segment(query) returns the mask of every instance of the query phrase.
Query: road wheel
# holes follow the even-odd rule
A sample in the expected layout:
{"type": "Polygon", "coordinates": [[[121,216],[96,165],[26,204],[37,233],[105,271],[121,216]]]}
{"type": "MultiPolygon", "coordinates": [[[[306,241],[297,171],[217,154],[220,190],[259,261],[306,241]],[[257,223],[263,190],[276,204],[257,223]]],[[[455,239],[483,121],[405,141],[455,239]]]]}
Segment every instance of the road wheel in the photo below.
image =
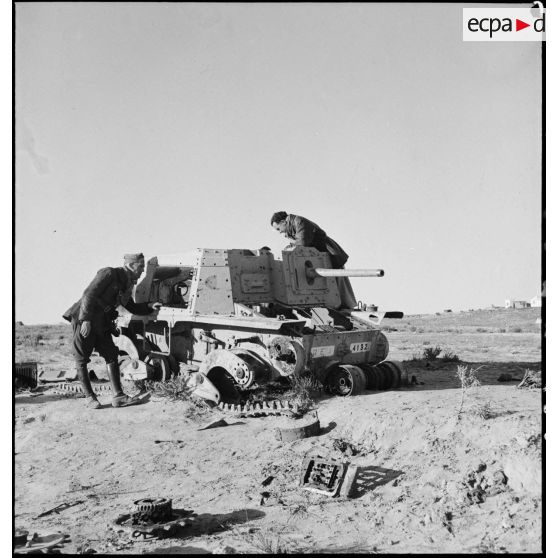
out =
{"type": "Polygon", "coordinates": [[[341,365],[331,370],[326,379],[326,387],[329,392],[333,394],[342,396],[357,395],[363,392],[366,386],[366,377],[363,371],[358,367],[351,365],[341,365]]]}

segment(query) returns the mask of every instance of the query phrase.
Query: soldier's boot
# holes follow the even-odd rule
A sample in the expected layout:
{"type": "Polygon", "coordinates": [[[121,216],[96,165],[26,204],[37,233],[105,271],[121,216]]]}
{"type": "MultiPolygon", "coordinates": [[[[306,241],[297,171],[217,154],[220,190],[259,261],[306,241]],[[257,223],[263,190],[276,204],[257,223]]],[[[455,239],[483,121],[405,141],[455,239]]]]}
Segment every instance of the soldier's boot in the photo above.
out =
{"type": "Polygon", "coordinates": [[[113,407],[122,407],[136,404],[140,402],[137,398],[128,396],[123,392],[121,382],[120,371],[118,363],[116,362],[107,364],[107,367],[113,393],[112,404],[113,407]]]}
{"type": "Polygon", "coordinates": [[[82,386],[83,391],[87,398],[86,405],[89,408],[94,409],[98,409],[102,407],[98,400],[92,388],[90,379],[86,364],[76,364],[77,374],[79,379],[82,386]]]}

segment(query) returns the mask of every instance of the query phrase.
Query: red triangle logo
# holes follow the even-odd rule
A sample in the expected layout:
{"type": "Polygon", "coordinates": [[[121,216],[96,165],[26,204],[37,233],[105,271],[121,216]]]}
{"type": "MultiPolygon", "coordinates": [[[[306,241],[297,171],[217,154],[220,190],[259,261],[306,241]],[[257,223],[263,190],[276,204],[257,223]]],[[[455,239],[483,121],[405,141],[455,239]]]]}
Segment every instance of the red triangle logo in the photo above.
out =
{"type": "Polygon", "coordinates": [[[516,19],[516,31],[519,31],[528,27],[530,27],[530,24],[526,23],[519,19],[516,19]]]}

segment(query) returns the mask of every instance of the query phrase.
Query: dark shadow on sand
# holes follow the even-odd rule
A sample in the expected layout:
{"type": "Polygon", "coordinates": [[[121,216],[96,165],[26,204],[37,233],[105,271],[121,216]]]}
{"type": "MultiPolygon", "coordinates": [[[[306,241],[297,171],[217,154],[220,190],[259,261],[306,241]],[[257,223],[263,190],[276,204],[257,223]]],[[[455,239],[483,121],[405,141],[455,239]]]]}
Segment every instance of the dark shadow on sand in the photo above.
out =
{"type": "Polygon", "coordinates": [[[403,471],[384,468],[376,466],[368,466],[364,467],[358,467],[354,483],[351,492],[351,496],[355,498],[359,498],[368,492],[373,490],[379,486],[386,484],[394,480],[404,473],[403,471]]]}
{"type": "Polygon", "coordinates": [[[243,509],[224,514],[212,514],[206,513],[198,515],[189,521],[187,525],[176,532],[173,536],[175,538],[186,538],[223,532],[229,530],[232,526],[249,522],[263,517],[267,514],[259,510],[251,509],[243,509]]]}

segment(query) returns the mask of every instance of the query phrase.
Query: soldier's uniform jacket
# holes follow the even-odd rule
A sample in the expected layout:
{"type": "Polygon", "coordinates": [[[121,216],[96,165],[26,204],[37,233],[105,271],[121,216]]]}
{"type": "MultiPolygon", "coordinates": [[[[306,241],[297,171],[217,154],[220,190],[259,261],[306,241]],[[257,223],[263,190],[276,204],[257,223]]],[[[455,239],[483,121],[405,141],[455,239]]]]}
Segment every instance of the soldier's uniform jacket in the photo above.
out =
{"type": "Polygon", "coordinates": [[[314,223],[304,217],[295,215],[288,215],[286,219],[286,235],[297,245],[316,248],[319,252],[325,252],[329,253],[333,268],[342,268],[348,259],[348,256],[338,243],[328,237],[324,230],[314,223]]]}
{"type": "Polygon", "coordinates": [[[117,317],[116,306],[121,305],[131,312],[138,315],[145,315],[150,314],[152,310],[147,303],[135,303],[131,297],[134,284],[127,270],[123,267],[115,268],[108,267],[99,270],[93,280],[85,290],[80,300],[73,304],[63,315],[64,319],[77,322],[90,321],[93,329],[98,331],[103,330],[110,326],[110,321],[117,317]]]}

